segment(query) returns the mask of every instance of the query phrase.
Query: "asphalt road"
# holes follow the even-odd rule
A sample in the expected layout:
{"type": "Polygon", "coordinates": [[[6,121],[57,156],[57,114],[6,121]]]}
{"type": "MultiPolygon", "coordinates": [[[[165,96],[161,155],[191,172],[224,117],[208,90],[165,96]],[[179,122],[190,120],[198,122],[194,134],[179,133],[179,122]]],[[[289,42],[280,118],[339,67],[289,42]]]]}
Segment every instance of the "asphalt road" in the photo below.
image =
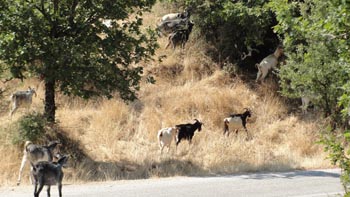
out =
{"type": "MultiPolygon", "coordinates": [[[[126,180],[80,184],[65,184],[63,187],[63,197],[112,197],[121,196],[125,197],[132,196],[138,196],[142,197],[155,196],[178,197],[189,196],[211,197],[215,196],[246,197],[276,197],[287,196],[310,197],[319,197],[340,196],[343,192],[339,177],[340,173],[340,169],[332,169],[328,170],[296,171],[291,172],[275,173],[260,173],[236,175],[208,177],[186,177],[160,178],[141,180],[126,180]]],[[[33,186],[27,185],[24,186],[0,187],[0,197],[22,197],[33,196],[33,186]]],[[[51,196],[54,197],[58,196],[57,186],[51,187],[51,196]]],[[[46,197],[46,189],[43,190],[39,196],[46,197]]]]}

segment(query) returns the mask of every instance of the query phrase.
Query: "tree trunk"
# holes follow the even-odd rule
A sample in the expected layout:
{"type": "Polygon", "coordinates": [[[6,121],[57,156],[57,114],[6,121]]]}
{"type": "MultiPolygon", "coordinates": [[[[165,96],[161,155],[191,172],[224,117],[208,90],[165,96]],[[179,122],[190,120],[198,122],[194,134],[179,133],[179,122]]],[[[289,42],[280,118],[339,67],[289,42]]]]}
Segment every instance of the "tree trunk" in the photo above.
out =
{"type": "Polygon", "coordinates": [[[56,108],[55,103],[55,81],[50,79],[46,79],[45,82],[45,110],[44,115],[48,122],[55,122],[55,112],[56,108]]]}

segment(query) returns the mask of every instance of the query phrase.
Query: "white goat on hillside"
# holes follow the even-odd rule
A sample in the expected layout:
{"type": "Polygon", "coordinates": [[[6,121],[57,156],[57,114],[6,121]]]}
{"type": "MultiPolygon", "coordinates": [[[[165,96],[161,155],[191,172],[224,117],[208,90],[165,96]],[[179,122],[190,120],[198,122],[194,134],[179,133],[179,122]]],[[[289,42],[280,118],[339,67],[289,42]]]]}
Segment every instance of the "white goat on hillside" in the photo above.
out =
{"type": "Polygon", "coordinates": [[[175,137],[178,132],[178,128],[176,127],[171,127],[167,128],[164,128],[158,131],[158,136],[157,134],[160,150],[162,155],[163,149],[166,145],[168,147],[168,151],[169,153],[171,143],[174,138],[175,141],[175,137]]]}
{"type": "MultiPolygon", "coordinates": [[[[311,94],[304,94],[301,98],[302,105],[300,107],[302,111],[303,114],[307,114],[308,110],[308,107],[316,101],[320,99],[320,95],[319,97],[318,95],[314,93],[309,93],[311,94]]],[[[315,110],[315,105],[314,108],[315,110]]]]}
{"type": "Polygon", "coordinates": [[[263,81],[267,75],[270,70],[276,68],[276,67],[278,63],[278,59],[283,53],[283,48],[280,46],[278,46],[273,54],[271,54],[264,58],[260,63],[261,64],[256,64],[256,66],[258,69],[258,71],[256,81],[257,83],[259,80],[263,81]]]}
{"type": "Polygon", "coordinates": [[[18,91],[12,94],[10,98],[11,99],[12,107],[10,111],[10,116],[12,116],[16,110],[20,107],[27,107],[29,110],[29,108],[32,103],[32,97],[35,93],[36,96],[36,92],[34,88],[28,87],[28,90],[26,91],[18,91]]]}

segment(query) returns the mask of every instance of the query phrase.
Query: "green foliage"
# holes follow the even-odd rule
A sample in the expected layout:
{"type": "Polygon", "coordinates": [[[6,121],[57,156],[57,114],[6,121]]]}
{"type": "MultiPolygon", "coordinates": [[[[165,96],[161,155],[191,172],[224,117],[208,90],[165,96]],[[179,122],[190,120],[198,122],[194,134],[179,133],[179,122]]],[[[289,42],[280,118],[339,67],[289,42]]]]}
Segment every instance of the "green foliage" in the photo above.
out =
{"type": "Polygon", "coordinates": [[[323,110],[325,115],[338,117],[340,110],[337,103],[339,98],[344,92],[342,87],[349,81],[350,77],[349,73],[350,65],[348,50],[349,46],[347,31],[350,27],[349,19],[347,10],[349,6],[345,3],[340,2],[336,3],[328,1],[317,0],[315,1],[307,0],[302,2],[296,1],[277,0],[272,2],[268,5],[275,11],[279,24],[275,27],[275,31],[279,33],[284,39],[285,52],[288,57],[287,64],[281,68],[280,73],[282,94],[286,96],[296,98],[304,96],[315,96],[314,104],[319,106],[323,110]]]}
{"type": "Polygon", "coordinates": [[[189,7],[193,14],[190,18],[194,20],[195,26],[200,32],[214,47],[213,51],[209,51],[214,59],[220,62],[228,56],[234,63],[240,61],[243,54],[248,52],[248,47],[255,48],[262,45],[268,45],[270,49],[274,49],[278,44],[277,36],[272,32],[271,27],[277,24],[273,14],[267,6],[268,0],[261,0],[251,1],[239,0],[235,1],[229,0],[210,1],[206,0],[168,0],[171,2],[175,2],[185,7],[189,7]]]}
{"type": "Polygon", "coordinates": [[[44,137],[45,133],[45,127],[47,123],[45,119],[42,114],[35,113],[31,113],[19,118],[21,119],[17,122],[18,126],[18,129],[16,134],[14,135],[12,140],[14,144],[22,143],[23,142],[28,140],[34,142],[42,141],[44,137]]]}
{"type": "Polygon", "coordinates": [[[329,128],[321,137],[320,143],[324,145],[325,147],[325,151],[329,153],[329,158],[333,165],[335,165],[339,166],[342,170],[341,177],[341,181],[343,185],[343,187],[345,191],[346,192],[344,196],[349,196],[350,194],[350,159],[348,156],[350,153],[350,147],[347,145],[350,141],[350,131],[347,131],[342,133],[338,133],[333,131],[329,128]]]}
{"type": "Polygon", "coordinates": [[[349,153],[350,131],[345,129],[349,118],[350,89],[350,56],[349,51],[350,43],[349,39],[350,19],[350,4],[345,1],[334,1],[312,0],[299,1],[275,0],[268,5],[275,11],[278,23],[275,27],[275,31],[279,33],[284,39],[285,52],[288,57],[287,64],[280,69],[280,83],[283,95],[294,98],[298,98],[304,96],[315,96],[313,103],[321,108],[326,116],[330,117],[332,123],[328,129],[322,135],[320,142],[325,146],[325,151],[329,152],[329,158],[333,165],[338,165],[342,170],[341,179],[345,192],[345,196],[350,196],[349,183],[350,185],[350,162],[349,153]]]}
{"type": "MultiPolygon", "coordinates": [[[[122,99],[129,100],[136,99],[136,92],[139,88],[139,83],[143,69],[135,65],[141,61],[150,60],[157,47],[156,34],[150,29],[145,32],[141,32],[142,18],[142,13],[149,10],[156,0],[118,1],[111,1],[107,0],[97,1],[57,0],[44,1],[40,0],[23,1],[19,0],[0,0],[0,60],[7,64],[14,78],[23,78],[29,75],[41,77],[53,87],[47,86],[46,95],[53,95],[56,87],[65,94],[79,96],[83,98],[89,98],[93,96],[105,96],[110,98],[116,90],[122,99]],[[110,28],[103,24],[103,20],[111,20],[110,28]]],[[[55,112],[54,98],[46,98],[45,101],[51,114],[55,112]]]]}

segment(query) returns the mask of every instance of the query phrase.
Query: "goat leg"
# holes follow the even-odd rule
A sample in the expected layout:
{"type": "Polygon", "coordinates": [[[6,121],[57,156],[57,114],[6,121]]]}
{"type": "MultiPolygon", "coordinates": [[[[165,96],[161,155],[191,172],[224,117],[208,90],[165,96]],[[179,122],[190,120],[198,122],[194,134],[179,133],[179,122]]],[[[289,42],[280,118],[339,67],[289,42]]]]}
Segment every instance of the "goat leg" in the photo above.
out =
{"type": "Polygon", "coordinates": [[[37,187],[37,183],[35,181],[34,186],[34,197],[38,196],[36,195],[37,187]]]}
{"type": "MultiPolygon", "coordinates": [[[[34,197],[39,197],[39,195],[43,188],[44,184],[39,182],[39,187],[36,193],[34,193],[34,197]]],[[[36,183],[35,189],[36,191],[37,185],[36,183]]]]}
{"type": "Polygon", "coordinates": [[[247,134],[247,140],[252,139],[251,136],[246,128],[245,129],[245,130],[247,134]]]}
{"type": "Polygon", "coordinates": [[[50,197],[50,188],[51,188],[49,184],[47,187],[47,196],[50,197]]]}
{"type": "Polygon", "coordinates": [[[27,157],[26,152],[23,156],[19,172],[19,177],[18,178],[17,185],[20,185],[21,179],[21,175],[24,167],[27,160],[27,157]]]}
{"type": "Polygon", "coordinates": [[[62,197],[62,184],[60,183],[58,183],[58,185],[59,197],[62,197]]]}

